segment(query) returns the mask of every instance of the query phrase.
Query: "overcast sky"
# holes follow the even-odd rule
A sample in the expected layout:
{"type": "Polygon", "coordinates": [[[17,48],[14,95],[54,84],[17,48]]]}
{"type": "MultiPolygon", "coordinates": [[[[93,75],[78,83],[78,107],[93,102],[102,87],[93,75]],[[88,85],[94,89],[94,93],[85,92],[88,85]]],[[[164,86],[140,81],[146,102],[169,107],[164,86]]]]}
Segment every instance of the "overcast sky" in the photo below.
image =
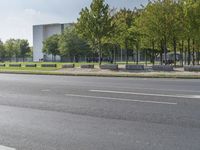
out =
{"type": "MultiPolygon", "coordinates": [[[[32,46],[32,25],[38,24],[55,23],[62,23],[75,22],[82,7],[89,6],[92,0],[0,0],[0,19],[1,17],[0,26],[0,38],[4,41],[10,38],[24,38],[29,40],[32,46]]],[[[146,4],[147,0],[107,0],[111,7],[118,7],[118,8],[122,7],[131,8],[138,7],[142,4],[146,4]]]]}

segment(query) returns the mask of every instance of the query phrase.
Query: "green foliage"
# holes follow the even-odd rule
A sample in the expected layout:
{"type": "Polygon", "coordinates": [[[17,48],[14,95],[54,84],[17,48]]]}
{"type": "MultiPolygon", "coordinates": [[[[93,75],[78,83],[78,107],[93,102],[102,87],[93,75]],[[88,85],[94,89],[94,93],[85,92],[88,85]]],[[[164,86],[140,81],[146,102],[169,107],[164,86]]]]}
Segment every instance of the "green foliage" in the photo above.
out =
{"type": "Polygon", "coordinates": [[[18,42],[19,46],[18,44],[20,52],[19,55],[20,53],[20,57],[24,58],[28,56],[30,54],[31,50],[30,46],[29,45],[28,40],[19,40],[19,44],[18,42]]]}
{"type": "Polygon", "coordinates": [[[51,36],[44,41],[43,44],[43,53],[50,55],[50,54],[54,56],[55,56],[60,54],[59,47],[59,40],[60,36],[56,34],[52,36],[51,36]]]}
{"type": "MultiPolygon", "coordinates": [[[[90,8],[84,8],[80,13],[80,18],[78,18],[78,22],[76,25],[76,29],[79,34],[82,38],[84,38],[89,42],[90,46],[98,52],[100,60],[102,60],[101,59],[102,55],[102,46],[104,39],[111,35],[113,27],[112,26],[112,18],[110,14],[110,12],[109,5],[105,3],[105,0],[93,0],[90,6],[90,8]]],[[[100,61],[100,65],[101,63],[101,61],[100,61]]]]}
{"type": "Polygon", "coordinates": [[[1,62],[3,58],[4,59],[6,57],[6,53],[4,45],[2,41],[0,39],[0,56],[1,62]]]}
{"type": "Polygon", "coordinates": [[[5,47],[6,55],[8,58],[12,58],[13,56],[17,57],[19,53],[18,40],[12,39],[10,39],[5,42],[5,47]]]}
{"type": "Polygon", "coordinates": [[[117,33],[116,38],[117,40],[121,46],[121,47],[126,49],[129,47],[126,47],[128,42],[131,38],[130,29],[133,25],[134,24],[134,20],[136,15],[134,11],[129,10],[125,9],[121,9],[121,10],[117,12],[114,16],[113,21],[115,25],[116,35],[117,33]]]}
{"type": "Polygon", "coordinates": [[[91,54],[90,48],[86,40],[83,39],[79,37],[74,28],[75,27],[68,27],[70,28],[66,28],[63,34],[60,36],[59,47],[60,52],[61,56],[68,57],[72,58],[71,59],[80,57],[81,56],[85,56],[89,55],[90,52],[91,54]]]}
{"type": "Polygon", "coordinates": [[[113,37],[115,42],[116,40],[117,42],[121,47],[122,48],[126,50],[126,61],[128,64],[128,55],[130,54],[130,50],[137,49],[139,48],[139,43],[140,39],[139,32],[138,32],[136,27],[135,22],[136,17],[138,17],[138,13],[137,11],[133,11],[128,9],[120,9],[113,17],[113,22],[115,29],[115,34],[113,37]]]}
{"type": "MultiPolygon", "coordinates": [[[[100,53],[102,48],[106,50],[105,54],[109,52],[111,48],[117,45],[121,48],[126,50],[126,60],[128,63],[128,58],[131,53],[129,52],[135,50],[138,52],[139,49],[147,49],[152,51],[152,54],[150,54],[154,59],[159,52],[162,64],[163,53],[165,54],[164,57],[165,63],[167,59],[167,53],[173,50],[175,56],[178,49],[179,49],[183,56],[183,48],[186,48],[185,42],[187,42],[187,51],[184,55],[188,57],[188,64],[190,64],[191,53],[190,51],[191,47],[193,51],[192,58],[193,56],[193,65],[195,58],[195,52],[197,52],[196,57],[198,63],[199,56],[200,38],[200,1],[192,0],[159,0],[151,1],[145,6],[140,9],[131,10],[125,9],[125,8],[115,12],[111,16],[112,11],[109,12],[109,6],[104,4],[104,0],[94,0],[89,8],[85,8],[81,11],[76,28],[79,34],[83,37],[90,43],[91,47],[98,50],[100,53]],[[106,32],[108,28],[111,32],[106,32]]],[[[176,63],[176,56],[174,59],[176,63]]]]}
{"type": "Polygon", "coordinates": [[[143,46],[148,47],[155,47],[151,49],[160,49],[161,55],[164,51],[165,54],[172,49],[173,49],[175,55],[177,50],[177,45],[182,41],[183,45],[184,41],[188,41],[188,58],[190,58],[190,39],[193,39],[194,42],[197,39],[199,39],[200,13],[200,1],[190,0],[161,0],[163,1],[158,0],[156,1],[149,1],[148,6],[144,7],[142,12],[140,16],[136,19],[137,25],[139,30],[142,35],[143,42],[143,46]]]}
{"type": "Polygon", "coordinates": [[[14,57],[17,58],[22,57],[20,58],[24,58],[30,55],[27,54],[30,54],[30,49],[28,41],[23,39],[10,39],[8,40],[4,43],[0,41],[0,55],[3,61],[4,58],[8,58],[10,59],[14,57]]]}

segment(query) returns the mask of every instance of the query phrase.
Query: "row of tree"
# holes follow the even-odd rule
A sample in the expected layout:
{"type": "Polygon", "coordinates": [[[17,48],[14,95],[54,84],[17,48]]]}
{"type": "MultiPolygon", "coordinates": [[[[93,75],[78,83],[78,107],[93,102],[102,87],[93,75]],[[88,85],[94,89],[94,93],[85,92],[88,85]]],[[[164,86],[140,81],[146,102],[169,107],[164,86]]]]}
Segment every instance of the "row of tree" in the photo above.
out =
{"type": "Polygon", "coordinates": [[[0,60],[3,61],[9,61],[13,58],[16,58],[16,61],[18,58],[22,58],[23,60],[27,57],[32,57],[32,55],[31,48],[30,48],[28,40],[20,39],[11,39],[7,40],[4,44],[0,39],[0,60]]]}
{"type": "MultiPolygon", "coordinates": [[[[168,59],[167,58],[167,52],[171,50],[174,52],[174,62],[176,66],[176,54],[178,50],[182,58],[184,57],[185,63],[189,65],[192,63],[194,66],[195,62],[199,65],[200,31],[200,0],[163,0],[159,1],[150,2],[147,6],[143,8],[141,13],[136,22],[138,30],[142,36],[142,46],[149,47],[153,50],[158,48],[160,51],[160,56],[162,60],[162,53],[164,53],[164,60],[168,59]]],[[[183,58],[180,63],[183,65],[183,58]]]]}
{"type": "Polygon", "coordinates": [[[155,63],[155,58],[159,56],[161,64],[163,63],[168,64],[168,53],[171,52],[174,54],[173,62],[176,66],[177,58],[178,53],[180,56],[180,65],[187,64],[199,64],[200,34],[200,0],[159,0],[149,1],[147,5],[143,6],[139,9],[135,8],[134,10],[125,9],[111,9],[108,4],[106,4],[105,0],[93,0],[89,8],[87,7],[83,8],[81,12],[75,27],[66,29],[62,35],[54,35],[45,41],[43,51],[48,54],[75,57],[92,55],[94,57],[98,56],[100,65],[101,63],[102,57],[111,56],[114,60],[117,52],[122,49],[126,56],[126,61],[128,64],[129,57],[135,54],[137,64],[139,60],[139,52],[143,55],[146,61],[150,59],[153,64],[155,63]]]}

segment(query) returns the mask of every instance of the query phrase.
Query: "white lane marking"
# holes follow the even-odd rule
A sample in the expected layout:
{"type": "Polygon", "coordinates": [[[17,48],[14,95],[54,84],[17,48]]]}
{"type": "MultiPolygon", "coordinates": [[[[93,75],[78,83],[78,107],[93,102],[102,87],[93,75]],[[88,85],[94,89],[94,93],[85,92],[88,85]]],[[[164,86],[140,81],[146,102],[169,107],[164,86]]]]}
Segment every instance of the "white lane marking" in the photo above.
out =
{"type": "Polygon", "coordinates": [[[129,99],[119,98],[105,97],[90,96],[85,95],[81,95],[69,94],[64,94],[67,96],[73,97],[88,98],[101,99],[108,100],[123,101],[134,102],[147,103],[158,104],[173,105],[177,105],[177,103],[173,102],[166,102],[162,101],[164,102],[158,101],[150,101],[146,100],[148,101],[144,100],[137,100],[129,99]]]}
{"type": "MultiPolygon", "coordinates": [[[[189,90],[183,90],[169,89],[163,89],[149,88],[145,88],[139,87],[141,88],[133,88],[136,90],[142,90],[140,89],[149,90],[153,91],[151,90],[163,91],[176,92],[176,91],[179,92],[184,92],[195,93],[199,93],[199,91],[189,90]]],[[[131,88],[130,86],[129,89],[131,88]]]]}
{"type": "Polygon", "coordinates": [[[49,89],[44,89],[40,91],[44,92],[49,92],[51,90],[49,89]]]}
{"type": "Polygon", "coordinates": [[[1,145],[0,146],[0,150],[17,150],[14,148],[8,147],[1,145]]]}
{"type": "Polygon", "coordinates": [[[186,98],[195,99],[199,99],[200,97],[200,95],[172,95],[158,94],[143,93],[128,92],[118,91],[113,91],[99,90],[89,90],[90,92],[101,93],[109,93],[118,94],[122,94],[137,95],[150,96],[165,97],[181,98],[186,98]]]}
{"type": "Polygon", "coordinates": [[[191,97],[195,98],[200,99],[200,95],[194,95],[191,97]]]}

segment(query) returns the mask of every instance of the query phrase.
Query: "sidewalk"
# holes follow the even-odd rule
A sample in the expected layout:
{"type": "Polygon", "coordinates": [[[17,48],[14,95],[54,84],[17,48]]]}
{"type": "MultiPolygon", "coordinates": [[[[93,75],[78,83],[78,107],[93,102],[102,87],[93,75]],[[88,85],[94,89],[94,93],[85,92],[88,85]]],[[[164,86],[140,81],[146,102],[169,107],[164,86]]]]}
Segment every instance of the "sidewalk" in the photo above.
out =
{"type": "Polygon", "coordinates": [[[127,77],[146,78],[171,78],[190,79],[200,79],[200,72],[184,72],[182,68],[175,69],[175,71],[169,72],[159,72],[153,71],[149,68],[150,69],[145,69],[145,71],[128,71],[124,69],[120,69],[117,71],[106,70],[102,70],[98,68],[92,69],[88,69],[75,68],[71,69],[62,69],[51,71],[46,71],[22,70],[1,70],[0,73],[11,74],[25,74],[44,75],[49,75],[68,76],[91,76],[110,77],[127,77]]]}
{"type": "Polygon", "coordinates": [[[103,76],[117,76],[137,77],[146,77],[169,78],[195,78],[200,79],[200,72],[184,72],[182,68],[175,69],[175,71],[171,72],[157,72],[153,71],[150,69],[148,69],[144,71],[128,71],[124,69],[119,69],[118,71],[106,70],[102,70],[97,68],[93,69],[88,69],[75,68],[71,69],[62,69],[54,71],[54,72],[58,73],[67,74],[86,75],[103,76]]]}

